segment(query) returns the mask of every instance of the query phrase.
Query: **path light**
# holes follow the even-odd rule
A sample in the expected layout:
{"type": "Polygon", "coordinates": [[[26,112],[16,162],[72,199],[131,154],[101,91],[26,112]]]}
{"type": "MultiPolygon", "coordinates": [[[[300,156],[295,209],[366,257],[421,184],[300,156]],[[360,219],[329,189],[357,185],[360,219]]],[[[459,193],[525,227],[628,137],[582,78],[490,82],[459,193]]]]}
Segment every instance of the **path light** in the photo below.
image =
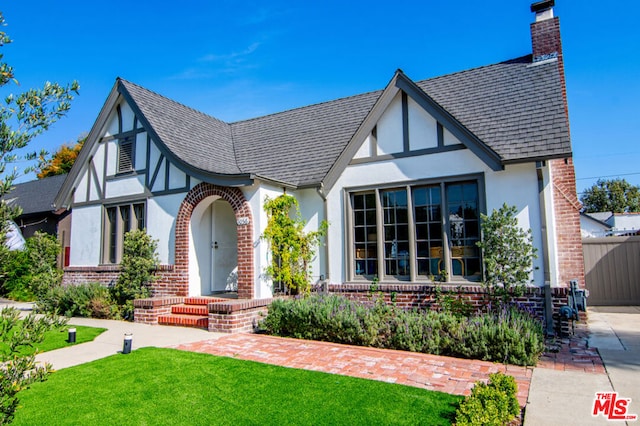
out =
{"type": "Polygon", "coordinates": [[[72,328],[68,329],[68,338],[67,342],[70,343],[75,343],[76,341],[76,328],[72,328]]]}
{"type": "Polygon", "coordinates": [[[132,334],[130,333],[125,333],[124,338],[124,343],[122,353],[124,354],[128,354],[131,352],[132,346],[132,334]]]}

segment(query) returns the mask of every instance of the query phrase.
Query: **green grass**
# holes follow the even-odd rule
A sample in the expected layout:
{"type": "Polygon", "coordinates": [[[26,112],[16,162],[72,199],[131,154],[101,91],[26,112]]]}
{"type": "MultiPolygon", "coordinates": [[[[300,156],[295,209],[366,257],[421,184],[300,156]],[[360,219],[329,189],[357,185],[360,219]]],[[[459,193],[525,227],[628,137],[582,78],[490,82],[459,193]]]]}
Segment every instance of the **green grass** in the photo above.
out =
{"type": "Polygon", "coordinates": [[[32,388],[19,394],[20,404],[14,425],[68,425],[105,425],[120,424],[143,425],[176,425],[315,424],[383,425],[390,424],[422,424],[433,425],[450,424],[462,397],[405,386],[317,372],[294,369],[171,349],[143,348],[126,355],[121,354],[55,372],[47,382],[34,384],[32,388]]]}
{"type": "MultiPolygon", "coordinates": [[[[33,353],[37,350],[40,353],[75,345],[86,342],[92,341],[107,329],[103,328],[91,327],[83,326],[67,325],[59,329],[55,329],[48,331],[45,335],[43,342],[37,344],[33,347],[22,347],[20,351],[21,355],[29,355],[33,353]],[[68,328],[76,328],[76,343],[68,343],[68,328]]],[[[5,347],[3,342],[0,342],[0,351],[5,347]]]]}

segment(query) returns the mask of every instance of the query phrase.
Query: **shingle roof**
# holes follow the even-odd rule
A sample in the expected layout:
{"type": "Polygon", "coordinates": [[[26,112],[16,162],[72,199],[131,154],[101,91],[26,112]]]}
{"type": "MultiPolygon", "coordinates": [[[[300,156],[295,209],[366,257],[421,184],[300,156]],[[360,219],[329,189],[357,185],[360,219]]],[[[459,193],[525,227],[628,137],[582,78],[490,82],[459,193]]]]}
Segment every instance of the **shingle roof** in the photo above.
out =
{"type": "Polygon", "coordinates": [[[169,99],[126,80],[119,80],[134,101],[136,105],[155,133],[170,151],[185,163],[205,172],[211,172],[221,174],[237,174],[242,173],[236,163],[230,125],[210,116],[169,99]]]}
{"type": "Polygon", "coordinates": [[[10,205],[19,205],[23,210],[22,214],[25,215],[37,213],[52,212],[54,200],[58,193],[67,176],[68,175],[64,174],[18,184],[4,197],[10,205]]]}
{"type": "Polygon", "coordinates": [[[526,57],[423,81],[417,83],[421,88],[480,139],[500,155],[504,162],[567,155],[571,153],[567,119],[557,61],[532,64],[530,55],[526,57]]]}
{"type": "MultiPolygon", "coordinates": [[[[383,91],[372,92],[228,124],[149,91],[132,83],[121,80],[123,86],[162,142],[181,161],[207,173],[220,174],[250,174],[298,186],[319,184],[352,138],[383,91]]],[[[489,147],[499,154],[504,163],[527,161],[572,155],[558,64],[555,60],[532,64],[530,55],[522,58],[417,82],[418,86],[489,147]]]]}

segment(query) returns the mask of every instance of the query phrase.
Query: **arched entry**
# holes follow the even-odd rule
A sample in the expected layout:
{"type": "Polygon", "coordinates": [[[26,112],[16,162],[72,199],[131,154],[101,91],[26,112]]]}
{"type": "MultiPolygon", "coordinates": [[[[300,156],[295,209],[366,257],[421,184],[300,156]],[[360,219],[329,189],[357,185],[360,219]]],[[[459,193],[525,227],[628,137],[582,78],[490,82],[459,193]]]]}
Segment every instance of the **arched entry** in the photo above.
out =
{"type": "Polygon", "coordinates": [[[211,196],[201,201],[193,210],[190,223],[189,266],[189,295],[206,295],[233,291],[237,291],[237,238],[235,214],[229,203],[219,197],[211,196]]]}
{"type": "Polygon", "coordinates": [[[237,188],[222,187],[206,183],[200,183],[187,194],[180,207],[176,221],[176,256],[175,267],[184,281],[179,292],[181,296],[209,294],[219,287],[225,286],[231,274],[227,269],[230,263],[237,259],[237,284],[238,298],[252,299],[254,294],[253,221],[250,207],[241,191],[237,188]],[[235,238],[228,234],[235,229],[235,238]],[[215,236],[222,236],[220,240],[210,238],[215,236]],[[222,249],[227,253],[213,253],[222,249]],[[218,249],[214,248],[218,240],[218,249]],[[235,250],[235,257],[230,253],[235,250]]]}

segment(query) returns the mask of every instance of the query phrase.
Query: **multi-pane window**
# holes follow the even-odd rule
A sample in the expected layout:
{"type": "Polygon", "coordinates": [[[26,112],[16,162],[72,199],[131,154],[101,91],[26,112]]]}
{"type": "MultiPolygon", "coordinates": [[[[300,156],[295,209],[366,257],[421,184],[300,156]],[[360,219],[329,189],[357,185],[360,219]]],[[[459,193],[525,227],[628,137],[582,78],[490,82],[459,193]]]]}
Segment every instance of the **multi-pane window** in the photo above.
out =
{"type": "Polygon", "coordinates": [[[461,277],[472,280],[479,279],[481,272],[480,252],[476,245],[480,237],[479,217],[480,207],[478,180],[460,182],[444,182],[400,188],[374,190],[364,193],[351,194],[351,204],[353,215],[354,277],[370,278],[374,276],[404,280],[414,279],[423,280],[440,276],[461,277]],[[378,245],[382,246],[382,262],[378,262],[378,245]],[[382,230],[382,236],[377,233],[379,223],[382,230]],[[376,196],[380,201],[380,208],[376,204],[376,196]]]}
{"type": "Polygon", "coordinates": [[[111,206],[106,208],[104,232],[104,262],[114,264],[121,262],[123,250],[124,234],[134,229],[145,229],[145,203],[136,203],[116,206],[111,206]]]}
{"type": "Polygon", "coordinates": [[[443,245],[442,224],[441,201],[441,190],[440,185],[432,185],[432,186],[413,188],[413,201],[416,241],[417,275],[423,277],[438,276],[443,269],[443,245]]]}
{"type": "Polygon", "coordinates": [[[476,245],[480,238],[479,227],[478,190],[476,182],[467,182],[447,185],[447,206],[452,265],[452,275],[466,276],[481,275],[479,249],[476,245]]]}
{"type": "Polygon", "coordinates": [[[406,189],[400,190],[390,190],[381,192],[384,226],[384,253],[385,275],[404,277],[408,277],[410,273],[409,244],[408,204],[406,189]]]}
{"type": "Polygon", "coordinates": [[[353,195],[354,231],[355,253],[355,275],[373,277],[377,272],[378,265],[377,258],[377,233],[376,210],[376,201],[374,192],[353,195]]]}

